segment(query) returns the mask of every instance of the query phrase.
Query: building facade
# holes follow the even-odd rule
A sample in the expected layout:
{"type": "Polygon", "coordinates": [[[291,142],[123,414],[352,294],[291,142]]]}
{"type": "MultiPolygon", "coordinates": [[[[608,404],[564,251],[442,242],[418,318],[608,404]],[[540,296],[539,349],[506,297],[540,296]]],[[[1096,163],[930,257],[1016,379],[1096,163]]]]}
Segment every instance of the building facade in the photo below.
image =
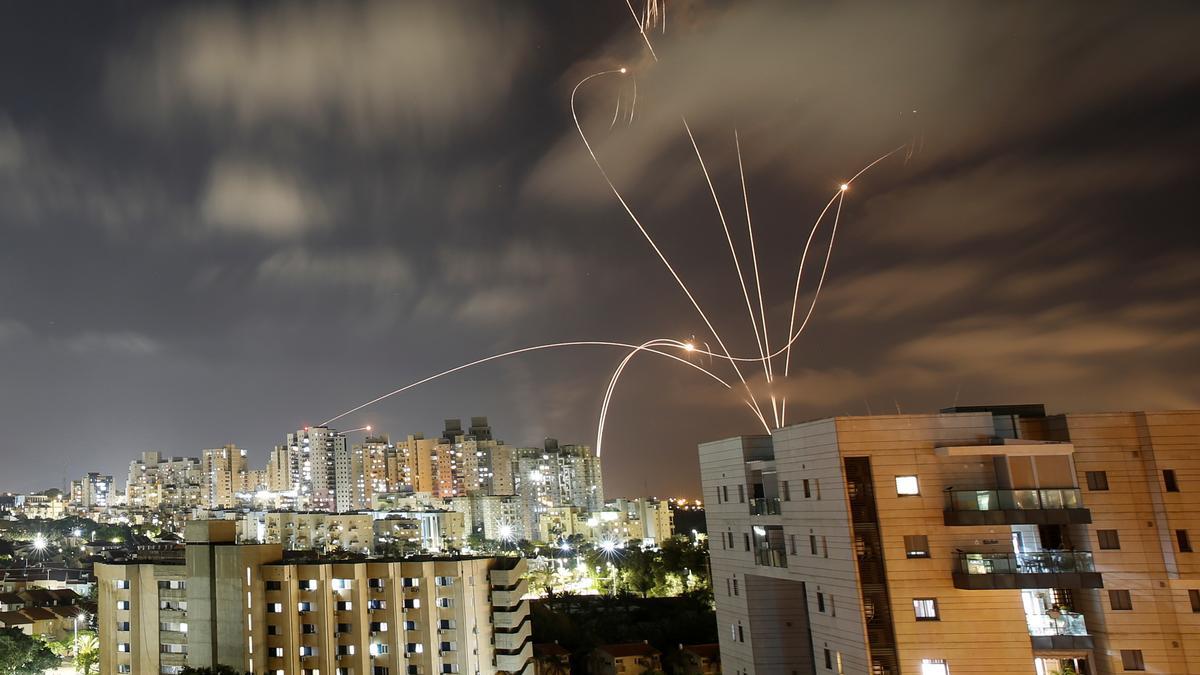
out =
{"type": "Polygon", "coordinates": [[[1200,412],[1073,414],[1047,416],[1041,405],[949,409],[940,414],[831,418],[788,427],[767,436],[739,437],[700,446],[723,672],[731,673],[817,672],[943,675],[969,673],[1200,673],[1200,563],[1192,543],[1200,528],[1200,412]]]}
{"type": "Polygon", "coordinates": [[[523,558],[405,558],[346,562],[322,560],[283,560],[279,544],[236,545],[233,521],[197,521],[189,524],[185,562],[97,564],[102,673],[178,673],[186,666],[230,665],[237,671],[272,674],[521,673],[533,659],[523,558]]]}

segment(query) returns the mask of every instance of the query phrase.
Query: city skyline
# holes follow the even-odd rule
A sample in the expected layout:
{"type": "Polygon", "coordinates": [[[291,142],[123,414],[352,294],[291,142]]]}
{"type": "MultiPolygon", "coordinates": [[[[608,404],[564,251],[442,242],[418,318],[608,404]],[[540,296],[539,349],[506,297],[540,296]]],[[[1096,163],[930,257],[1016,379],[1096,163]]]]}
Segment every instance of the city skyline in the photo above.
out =
{"type": "MultiPolygon", "coordinates": [[[[640,82],[635,122],[599,143],[600,155],[724,332],[744,319],[721,229],[677,114],[686,113],[735,227],[739,192],[732,129],[740,135],[766,287],[787,288],[812,215],[846,175],[901,142],[920,141],[907,161],[881,167],[850,192],[825,294],[801,343],[790,394],[797,419],[886,410],[929,411],[959,403],[1044,400],[1058,410],[1199,407],[1195,284],[1199,239],[1187,209],[1197,145],[1193,7],[1168,16],[1117,7],[1100,17],[1054,7],[1037,13],[973,4],[886,9],[738,6],[680,3],[655,45],[665,58],[653,65],[623,3],[553,3],[553,7],[475,5],[424,10],[381,4],[321,5],[308,15],[287,4],[246,7],[128,3],[118,10],[50,5],[24,7],[0,34],[0,222],[8,240],[0,270],[0,403],[12,422],[0,446],[7,468],[0,490],[22,492],[92,472],[117,475],[142,451],[188,456],[235,441],[259,466],[282,430],[303,428],[411,381],[489,354],[557,340],[707,339],[704,327],[611,198],[575,133],[567,100],[576,81],[606,68],[630,67],[640,82]]],[[[592,444],[603,387],[622,350],[585,348],[510,359],[443,379],[342,421],[389,431],[429,429],[448,411],[486,411],[518,446],[549,435],[592,444]]],[[[755,431],[756,422],[733,396],[690,372],[646,358],[635,361],[616,393],[605,441],[606,488],[613,494],[697,494],[696,443],[755,431]]],[[[601,83],[580,101],[589,128],[602,137],[615,98],[631,92],[601,83]]],[[[737,328],[731,351],[751,354],[755,337],[737,328]]],[[[768,308],[773,324],[785,324],[787,306],[777,297],[768,308]]]]}

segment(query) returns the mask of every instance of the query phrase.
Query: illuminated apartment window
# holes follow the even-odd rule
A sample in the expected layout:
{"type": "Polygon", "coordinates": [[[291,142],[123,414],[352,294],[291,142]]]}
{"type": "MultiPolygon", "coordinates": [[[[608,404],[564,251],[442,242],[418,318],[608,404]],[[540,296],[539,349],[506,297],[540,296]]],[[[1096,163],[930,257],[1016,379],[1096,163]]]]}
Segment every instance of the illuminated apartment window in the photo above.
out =
{"type": "Polygon", "coordinates": [[[1109,485],[1106,471],[1089,471],[1085,473],[1088,489],[1092,491],[1105,491],[1109,490],[1109,485]]]}
{"type": "Polygon", "coordinates": [[[936,621],[940,620],[936,598],[915,598],[913,602],[914,613],[917,621],[936,621]]]}
{"type": "Polygon", "coordinates": [[[332,588],[335,590],[346,590],[350,589],[352,584],[350,579],[334,579],[332,583],[332,588]]]}
{"type": "Polygon", "coordinates": [[[114,580],[114,588],[120,590],[128,590],[130,587],[130,580],[114,580]]]}
{"type": "Polygon", "coordinates": [[[1121,650],[1122,667],[1124,671],[1144,671],[1145,667],[1142,650],[1121,650]]]}
{"type": "Polygon", "coordinates": [[[388,628],[387,622],[370,622],[370,631],[374,633],[375,632],[387,632],[388,628]]]}
{"type": "Polygon", "coordinates": [[[947,662],[941,659],[922,659],[922,666],[921,675],[949,675],[950,671],[947,662]]]}
{"type": "Polygon", "coordinates": [[[267,603],[266,608],[267,613],[282,613],[283,609],[281,603],[267,603]]]}
{"type": "Polygon", "coordinates": [[[130,610],[130,601],[125,600],[121,600],[116,602],[116,610],[130,610]]]}
{"type": "Polygon", "coordinates": [[[895,480],[897,496],[916,496],[920,494],[919,489],[918,477],[915,475],[908,475],[904,476],[896,476],[895,480]]]}

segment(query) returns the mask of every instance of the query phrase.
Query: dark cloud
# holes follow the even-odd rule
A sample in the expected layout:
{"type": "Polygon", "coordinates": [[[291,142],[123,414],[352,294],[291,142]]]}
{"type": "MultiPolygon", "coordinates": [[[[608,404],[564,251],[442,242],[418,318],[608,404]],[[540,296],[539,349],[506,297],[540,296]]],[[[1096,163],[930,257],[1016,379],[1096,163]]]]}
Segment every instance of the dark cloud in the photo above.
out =
{"type": "Polygon", "coordinates": [[[144,44],[117,51],[112,59],[108,82],[112,105],[119,116],[166,126],[189,115],[241,130],[253,130],[284,122],[323,134],[344,135],[362,142],[418,136],[428,141],[442,139],[462,125],[485,119],[511,88],[528,54],[530,26],[522,12],[479,2],[465,3],[406,4],[381,1],[351,4],[328,2],[298,4],[278,3],[242,10],[228,6],[209,6],[179,13],[153,30],[144,44]]]}

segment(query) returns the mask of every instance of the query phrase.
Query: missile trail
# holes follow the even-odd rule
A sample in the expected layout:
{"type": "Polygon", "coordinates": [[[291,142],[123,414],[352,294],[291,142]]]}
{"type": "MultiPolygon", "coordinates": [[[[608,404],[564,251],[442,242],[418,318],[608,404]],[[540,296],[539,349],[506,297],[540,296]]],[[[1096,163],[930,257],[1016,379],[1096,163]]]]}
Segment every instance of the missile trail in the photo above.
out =
{"type": "MultiPolygon", "coordinates": [[[[326,426],[340,419],[381,401],[447,375],[478,365],[499,359],[519,354],[542,350],[578,346],[602,346],[638,349],[638,345],[609,341],[570,341],[564,342],[543,344],[508,351],[472,361],[443,371],[411,383],[359,405],[326,420],[317,426],[326,426]]],[[[686,359],[657,349],[650,348],[645,351],[666,357],[689,366],[707,375],[727,388],[732,386],[720,377],[706,369],[686,359]]]]}

